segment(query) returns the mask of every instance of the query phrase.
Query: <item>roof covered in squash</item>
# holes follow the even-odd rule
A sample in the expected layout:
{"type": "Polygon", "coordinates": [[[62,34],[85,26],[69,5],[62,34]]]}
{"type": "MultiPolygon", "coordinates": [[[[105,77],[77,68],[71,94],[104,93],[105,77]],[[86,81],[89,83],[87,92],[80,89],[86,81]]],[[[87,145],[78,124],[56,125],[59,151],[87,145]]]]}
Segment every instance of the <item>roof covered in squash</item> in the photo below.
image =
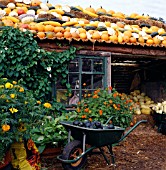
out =
{"type": "Polygon", "coordinates": [[[93,43],[97,42],[101,43],[114,44],[139,45],[140,46],[166,47],[166,24],[164,20],[148,16],[138,14],[133,12],[132,14],[128,15],[124,14],[120,12],[116,12],[112,10],[107,11],[103,8],[94,9],[91,7],[84,9],[79,6],[70,6],[54,5],[47,3],[43,3],[39,0],[0,0],[0,25],[2,30],[4,26],[10,26],[21,29],[22,31],[29,30],[33,33],[36,38],[43,39],[53,39],[73,41],[79,41],[84,42],[89,41],[93,43]]]}

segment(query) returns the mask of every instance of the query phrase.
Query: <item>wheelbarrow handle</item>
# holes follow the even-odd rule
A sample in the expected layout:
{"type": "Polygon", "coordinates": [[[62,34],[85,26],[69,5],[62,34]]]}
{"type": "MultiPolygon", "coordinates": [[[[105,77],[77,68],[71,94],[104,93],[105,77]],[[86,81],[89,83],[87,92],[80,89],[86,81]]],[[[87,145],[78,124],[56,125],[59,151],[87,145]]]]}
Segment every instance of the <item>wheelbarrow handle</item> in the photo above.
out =
{"type": "Polygon", "coordinates": [[[118,142],[119,143],[120,142],[130,134],[136,127],[142,123],[146,123],[148,121],[146,120],[142,120],[140,121],[139,121],[131,128],[124,134],[118,142]]]}

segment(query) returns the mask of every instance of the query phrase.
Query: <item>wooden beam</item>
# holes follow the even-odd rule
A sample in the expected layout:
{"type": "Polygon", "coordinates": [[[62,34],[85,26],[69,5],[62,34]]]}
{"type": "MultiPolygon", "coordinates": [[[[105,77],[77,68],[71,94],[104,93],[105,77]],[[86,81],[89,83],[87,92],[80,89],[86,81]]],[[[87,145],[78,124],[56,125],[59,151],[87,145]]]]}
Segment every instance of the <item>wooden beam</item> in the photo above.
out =
{"type": "Polygon", "coordinates": [[[153,58],[166,60],[166,48],[164,47],[156,47],[150,46],[152,47],[147,46],[133,45],[112,44],[102,43],[97,42],[97,43],[88,42],[74,41],[70,42],[66,40],[61,41],[49,40],[40,40],[39,42],[38,40],[38,45],[42,48],[43,48],[49,51],[59,51],[57,52],[63,51],[67,49],[71,46],[75,46],[78,50],[78,54],[80,53],[89,55],[93,53],[93,55],[97,55],[100,54],[101,56],[108,55],[109,55],[110,52],[114,54],[117,53],[132,55],[131,57],[133,57],[136,55],[141,56],[144,58],[153,58]]]}

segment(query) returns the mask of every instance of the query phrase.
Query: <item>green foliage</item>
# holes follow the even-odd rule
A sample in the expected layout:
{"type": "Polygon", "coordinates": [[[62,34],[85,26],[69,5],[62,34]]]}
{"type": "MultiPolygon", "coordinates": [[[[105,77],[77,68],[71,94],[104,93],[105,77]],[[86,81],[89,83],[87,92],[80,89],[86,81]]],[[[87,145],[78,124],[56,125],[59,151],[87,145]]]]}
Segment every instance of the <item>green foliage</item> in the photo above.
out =
{"type": "Polygon", "coordinates": [[[0,77],[5,77],[9,79],[11,78],[17,81],[21,80],[22,84],[27,86],[27,88],[33,90],[34,94],[38,99],[43,100],[50,98],[50,94],[52,93],[52,84],[60,77],[62,77],[61,83],[66,84],[67,80],[68,68],[67,70],[68,64],[75,57],[76,47],[71,47],[65,51],[60,53],[55,51],[49,52],[39,47],[36,40],[34,38],[32,33],[28,31],[23,32],[17,29],[11,27],[7,27],[1,32],[0,37],[0,77]]]}
{"type": "Polygon", "coordinates": [[[50,147],[50,146],[54,147],[63,146],[66,144],[67,138],[67,132],[63,126],[59,123],[64,119],[64,116],[59,116],[56,118],[54,118],[49,116],[45,118],[42,124],[43,125],[38,126],[34,126],[31,131],[31,135],[33,140],[38,148],[40,153],[44,150],[46,146],[50,147]]]}
{"type": "MultiPolygon", "coordinates": [[[[101,123],[106,123],[106,121],[110,118],[114,125],[126,128],[127,127],[129,126],[132,119],[133,110],[132,107],[133,104],[131,100],[129,100],[125,94],[118,93],[115,89],[113,89],[110,87],[112,91],[110,93],[108,88],[104,89],[105,90],[99,89],[98,89],[91,94],[90,93],[85,95],[84,99],[80,102],[78,103],[77,108],[74,115],[73,111],[72,113],[69,113],[73,115],[75,119],[80,120],[89,119],[90,121],[97,120],[103,122],[101,123]]],[[[67,119],[70,120],[70,114],[67,119]]]]}
{"type": "Polygon", "coordinates": [[[0,149],[0,160],[1,162],[3,156],[6,152],[6,151],[10,146],[13,142],[18,142],[23,140],[24,139],[29,139],[30,137],[30,132],[32,127],[41,124],[43,119],[46,114],[49,114],[51,108],[51,104],[49,103],[42,103],[38,101],[34,98],[33,91],[29,90],[22,86],[19,82],[13,81],[12,82],[5,78],[1,78],[0,81],[0,142],[1,140],[0,149]]]}

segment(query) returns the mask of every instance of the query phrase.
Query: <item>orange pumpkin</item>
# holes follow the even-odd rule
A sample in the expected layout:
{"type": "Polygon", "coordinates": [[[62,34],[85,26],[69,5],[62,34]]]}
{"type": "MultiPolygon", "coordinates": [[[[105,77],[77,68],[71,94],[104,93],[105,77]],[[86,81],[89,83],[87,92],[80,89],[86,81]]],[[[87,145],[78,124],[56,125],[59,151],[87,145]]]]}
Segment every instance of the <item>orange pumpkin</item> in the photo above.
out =
{"type": "Polygon", "coordinates": [[[109,39],[108,33],[104,33],[101,35],[101,39],[105,41],[108,41],[109,39]]]}
{"type": "Polygon", "coordinates": [[[55,36],[58,38],[62,38],[64,36],[62,32],[57,32],[55,36]]]}
{"type": "Polygon", "coordinates": [[[39,0],[32,0],[31,3],[32,6],[39,6],[41,3],[41,1],[39,0]]]}
{"type": "Polygon", "coordinates": [[[69,31],[65,31],[64,33],[64,37],[67,38],[71,38],[72,36],[70,32],[69,31]]]}
{"type": "Polygon", "coordinates": [[[96,12],[94,9],[94,8],[91,7],[91,4],[89,8],[88,6],[85,10],[89,11],[93,13],[97,13],[96,12]]]}
{"type": "Polygon", "coordinates": [[[96,10],[96,13],[101,13],[99,12],[103,13],[106,13],[107,11],[103,8],[102,7],[102,6],[96,10]]]}
{"type": "Polygon", "coordinates": [[[93,39],[97,40],[101,38],[101,37],[99,33],[99,31],[98,33],[97,31],[92,34],[92,39],[93,39]]]}
{"type": "Polygon", "coordinates": [[[45,25],[44,28],[45,32],[53,32],[54,30],[54,26],[50,25],[45,25]]]}
{"type": "Polygon", "coordinates": [[[79,35],[81,39],[86,39],[87,37],[86,33],[82,32],[83,33],[79,33],[81,34],[79,35]]]}
{"type": "Polygon", "coordinates": [[[41,39],[44,39],[46,36],[44,32],[37,32],[37,37],[41,39]]]}

